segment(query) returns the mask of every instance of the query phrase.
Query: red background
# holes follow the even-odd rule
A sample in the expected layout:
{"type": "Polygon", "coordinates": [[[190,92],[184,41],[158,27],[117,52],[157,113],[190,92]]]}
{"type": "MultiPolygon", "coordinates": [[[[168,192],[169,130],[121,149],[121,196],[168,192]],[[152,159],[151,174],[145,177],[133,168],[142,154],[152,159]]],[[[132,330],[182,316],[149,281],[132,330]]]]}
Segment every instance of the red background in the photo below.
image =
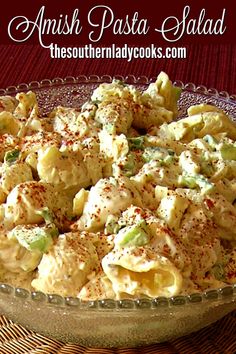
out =
{"type": "Polygon", "coordinates": [[[112,1],[105,0],[101,1],[64,0],[52,1],[26,1],[6,4],[0,13],[0,88],[32,81],[60,77],[97,74],[102,75],[106,74],[115,75],[156,76],[160,70],[166,71],[173,80],[181,80],[186,83],[193,82],[197,85],[201,85],[227,91],[231,94],[236,94],[236,2],[227,0],[223,2],[209,1],[185,1],[181,0],[162,3],[148,0],[112,1]],[[138,11],[140,18],[147,18],[150,29],[147,35],[114,35],[109,28],[98,45],[124,44],[144,46],[153,43],[157,46],[169,45],[160,34],[154,31],[154,27],[160,27],[165,18],[172,15],[180,18],[185,5],[191,6],[190,18],[197,18],[202,8],[206,8],[206,17],[217,19],[222,13],[223,8],[226,8],[225,23],[227,29],[223,35],[184,35],[182,39],[171,45],[178,46],[186,46],[188,50],[188,55],[186,59],[135,59],[130,62],[124,59],[51,59],[49,50],[39,47],[37,33],[28,41],[22,45],[14,43],[8,36],[7,27],[10,20],[15,16],[23,15],[34,21],[41,6],[45,4],[45,14],[47,18],[56,18],[61,14],[71,15],[75,8],[79,8],[79,16],[83,29],[79,36],[46,36],[47,43],[53,42],[62,45],[78,46],[89,43],[88,34],[91,28],[87,22],[87,15],[90,9],[97,4],[109,6],[113,11],[116,18],[124,18],[128,13],[132,18],[133,12],[138,11]]]}

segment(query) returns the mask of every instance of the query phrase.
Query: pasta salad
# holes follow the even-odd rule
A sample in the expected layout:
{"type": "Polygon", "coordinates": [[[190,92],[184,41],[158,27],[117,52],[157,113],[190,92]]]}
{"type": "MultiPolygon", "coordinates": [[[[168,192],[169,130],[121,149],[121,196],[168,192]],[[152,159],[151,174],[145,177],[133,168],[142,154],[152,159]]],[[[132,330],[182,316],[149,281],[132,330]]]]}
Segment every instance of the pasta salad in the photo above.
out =
{"type": "Polygon", "coordinates": [[[178,119],[178,100],[182,90],[173,85],[166,73],[160,72],[156,80],[144,90],[117,80],[99,85],[82,107],[74,108],[59,106],[45,116],[41,116],[35,92],[19,93],[15,96],[0,96],[0,281],[35,290],[67,296],[74,296],[84,300],[169,296],[192,293],[236,283],[236,125],[226,113],[217,107],[209,104],[197,104],[188,108],[186,117],[178,119]]]}

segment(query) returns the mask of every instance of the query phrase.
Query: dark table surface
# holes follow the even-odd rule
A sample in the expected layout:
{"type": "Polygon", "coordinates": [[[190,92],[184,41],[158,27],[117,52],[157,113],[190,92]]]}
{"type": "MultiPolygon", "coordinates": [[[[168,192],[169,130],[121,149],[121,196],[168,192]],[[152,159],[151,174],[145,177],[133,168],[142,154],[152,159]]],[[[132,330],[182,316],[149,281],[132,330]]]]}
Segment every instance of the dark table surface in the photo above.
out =
{"type": "Polygon", "coordinates": [[[126,76],[127,75],[155,77],[162,70],[166,72],[170,77],[172,81],[180,80],[185,83],[192,82],[197,85],[204,85],[208,88],[215,88],[220,91],[226,91],[230,94],[236,94],[236,45],[224,44],[189,44],[187,47],[187,59],[135,59],[129,62],[123,59],[51,59],[49,51],[44,49],[37,45],[0,45],[0,66],[1,70],[0,83],[0,88],[4,88],[13,85],[15,86],[21,83],[28,83],[32,81],[40,81],[44,79],[52,79],[56,77],[64,78],[68,76],[90,75],[95,74],[100,76],[106,74],[113,76],[118,75],[126,76]]]}

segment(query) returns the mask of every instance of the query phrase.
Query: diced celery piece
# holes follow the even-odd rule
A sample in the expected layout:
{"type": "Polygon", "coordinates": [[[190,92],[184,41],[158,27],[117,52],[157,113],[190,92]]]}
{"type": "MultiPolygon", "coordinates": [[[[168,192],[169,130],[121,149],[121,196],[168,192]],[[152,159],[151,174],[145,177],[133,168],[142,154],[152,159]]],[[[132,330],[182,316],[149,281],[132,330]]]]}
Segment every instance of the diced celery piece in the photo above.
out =
{"type": "Polygon", "coordinates": [[[125,227],[126,228],[121,229],[117,235],[117,243],[121,246],[127,247],[128,246],[134,246],[139,247],[149,243],[149,236],[147,232],[147,227],[146,222],[143,220],[138,223],[134,225],[125,227]]]}
{"type": "Polygon", "coordinates": [[[208,179],[204,177],[205,176],[199,174],[193,175],[188,175],[186,174],[179,177],[179,184],[182,186],[192,189],[199,187],[200,187],[203,193],[206,193],[210,191],[214,188],[214,184],[208,181],[208,179]]]}
{"type": "Polygon", "coordinates": [[[183,175],[179,176],[179,181],[178,181],[181,186],[191,188],[189,189],[193,189],[197,187],[196,177],[194,176],[186,175],[183,175]]]}
{"type": "Polygon", "coordinates": [[[168,166],[172,163],[173,163],[174,159],[174,156],[170,155],[166,156],[161,162],[161,165],[168,166]]]}
{"type": "Polygon", "coordinates": [[[120,225],[118,223],[118,217],[114,215],[109,215],[107,218],[105,226],[105,233],[108,234],[117,234],[120,228],[120,225]]]}
{"type": "Polygon", "coordinates": [[[142,156],[144,161],[146,162],[150,162],[152,160],[157,160],[163,163],[165,163],[166,161],[167,164],[173,161],[174,153],[174,151],[170,149],[166,149],[161,147],[146,147],[142,156]]]}
{"type": "Polygon", "coordinates": [[[53,242],[53,237],[58,236],[58,231],[55,225],[51,224],[50,226],[38,227],[27,229],[28,228],[18,229],[12,230],[12,236],[16,238],[21,245],[30,251],[38,250],[39,251],[43,253],[47,252],[53,242]]]}
{"type": "Polygon", "coordinates": [[[127,160],[125,164],[124,163],[123,168],[124,172],[127,177],[130,177],[134,175],[135,163],[134,157],[133,154],[128,154],[126,160],[127,160]]]}
{"type": "Polygon", "coordinates": [[[21,152],[17,149],[14,150],[13,150],[6,152],[6,153],[4,157],[4,162],[5,162],[9,165],[10,165],[14,163],[18,160],[20,153],[21,152]]]}
{"type": "Polygon", "coordinates": [[[220,152],[223,159],[226,160],[236,160],[236,146],[228,144],[223,144],[221,148],[220,147],[220,152]]]}
{"type": "Polygon", "coordinates": [[[138,149],[143,150],[144,148],[144,136],[138,136],[140,137],[136,137],[128,138],[128,142],[129,144],[130,150],[140,150],[138,149]]]}

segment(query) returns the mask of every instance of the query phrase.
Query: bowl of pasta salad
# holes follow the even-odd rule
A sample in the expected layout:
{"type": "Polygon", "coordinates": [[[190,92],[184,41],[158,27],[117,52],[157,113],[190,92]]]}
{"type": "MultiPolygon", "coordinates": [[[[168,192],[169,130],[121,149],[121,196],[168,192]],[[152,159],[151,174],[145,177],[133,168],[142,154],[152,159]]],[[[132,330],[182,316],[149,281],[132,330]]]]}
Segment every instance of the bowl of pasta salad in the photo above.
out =
{"type": "Polygon", "coordinates": [[[236,98],[224,92],[179,82],[172,82],[166,73],[160,72],[156,78],[147,78],[96,76],[46,80],[0,90],[0,311],[18,323],[39,332],[61,340],[76,342],[89,346],[111,347],[134,346],[164,341],[193,332],[221,318],[236,308],[236,98]]]}

